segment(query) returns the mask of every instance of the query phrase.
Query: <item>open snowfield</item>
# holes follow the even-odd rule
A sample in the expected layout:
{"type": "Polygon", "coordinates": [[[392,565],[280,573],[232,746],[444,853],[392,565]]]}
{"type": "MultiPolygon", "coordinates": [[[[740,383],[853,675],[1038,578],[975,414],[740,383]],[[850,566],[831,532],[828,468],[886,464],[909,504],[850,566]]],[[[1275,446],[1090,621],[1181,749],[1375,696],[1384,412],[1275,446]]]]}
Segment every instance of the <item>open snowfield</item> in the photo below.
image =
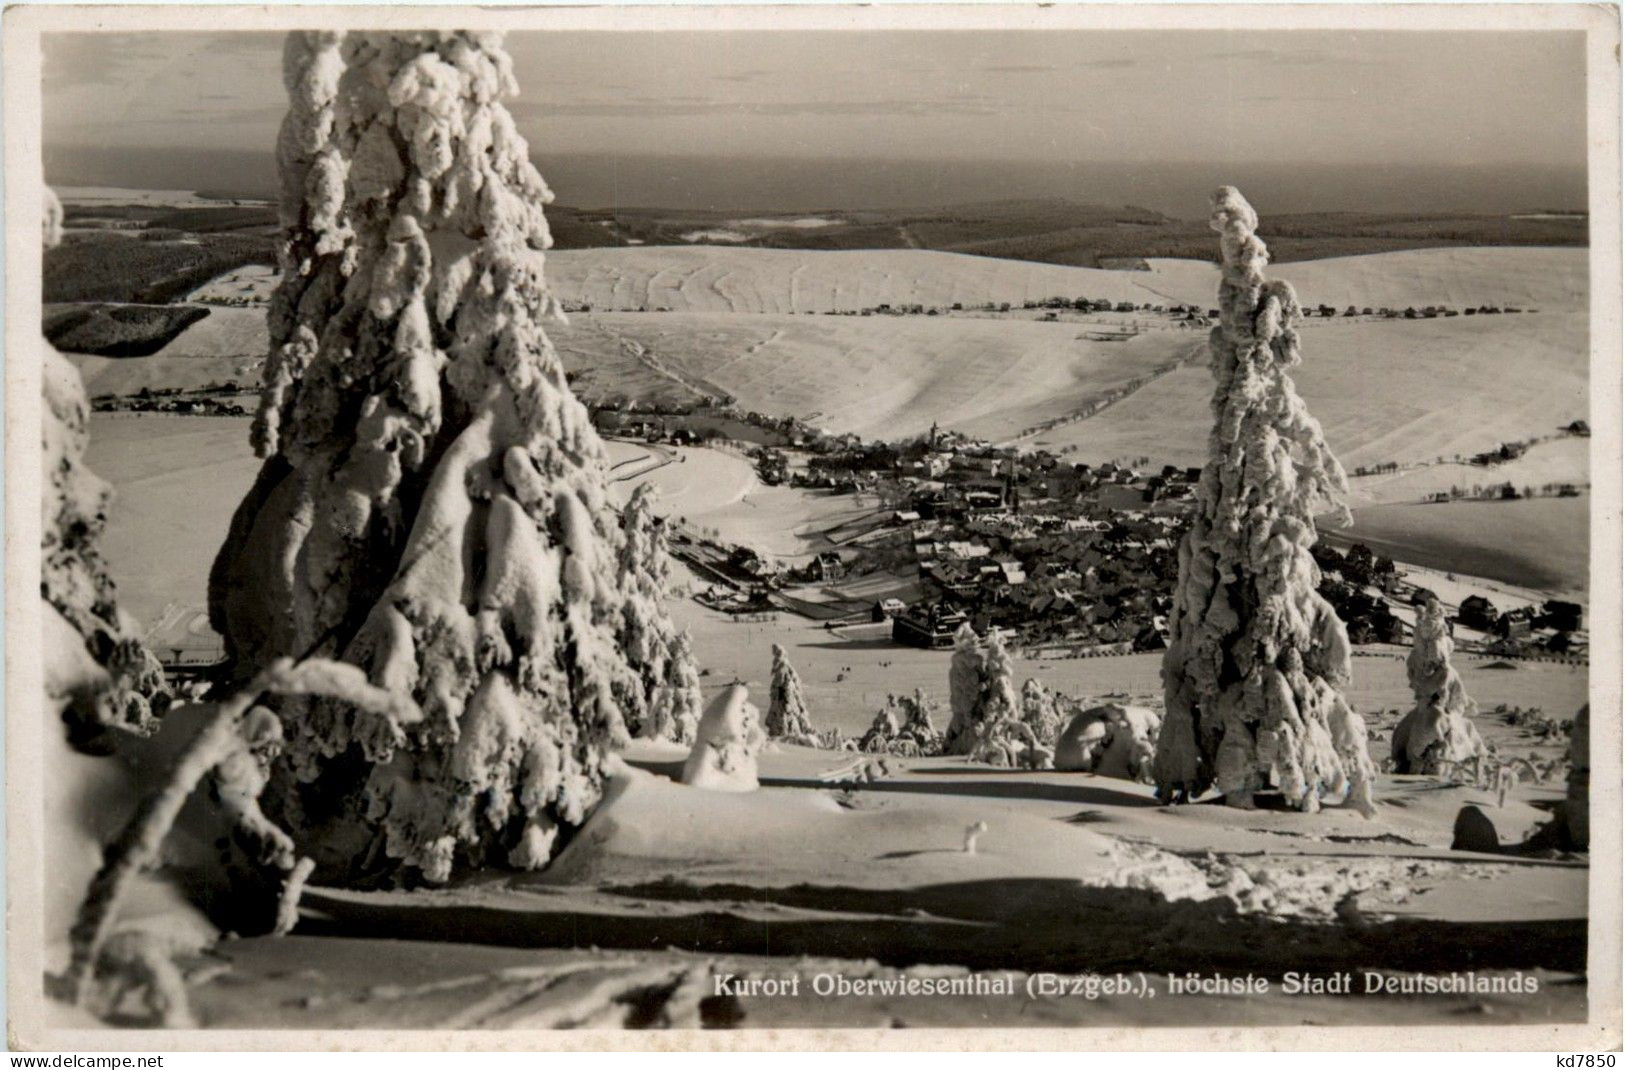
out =
{"type": "Polygon", "coordinates": [[[706,314],[577,314],[570,330],[558,332],[568,367],[590,367],[602,360],[614,360],[628,342],[679,381],[710,393],[733,395],[744,409],[778,415],[792,414],[836,433],[854,432],[866,438],[897,438],[925,433],[933,424],[996,440],[1011,437],[1039,423],[1064,416],[1139,377],[1145,377],[1182,359],[1200,359],[1206,337],[1199,332],[1158,329],[1121,342],[1091,341],[1079,324],[921,316],[860,318],[706,314]]]}
{"type": "Polygon", "coordinates": [[[833,785],[825,779],[853,757],[785,746],[762,756],[762,788],[744,795],[701,791],[672,782],[682,749],[637,743],[589,823],[545,873],[490,877],[433,893],[308,890],[299,937],[232,941],[219,951],[233,968],[195,990],[194,1002],[209,1024],[471,1028],[613,1025],[696,1011],[708,1025],[866,1027],[988,1025],[1447,1023],[1486,1013],[1499,1022],[1570,1020],[1582,1016],[1587,867],[1572,861],[1450,851],[1450,825],[1462,804],[1492,807],[1509,837],[1537,828],[1558,789],[1529,785],[1497,809],[1489,792],[1410,777],[1381,777],[1375,819],[1332,808],[1314,815],[1210,806],[1160,808],[1146,786],[1082,774],[1009,772],[951,759],[897,760],[872,784],[833,785]],[[1281,947],[1292,948],[1290,969],[1319,978],[1351,970],[1362,995],[1372,973],[1531,970],[1541,986],[1534,996],[1458,995],[1332,999],[1283,992],[1281,947]],[[932,995],[880,992],[829,998],[813,986],[855,981],[998,978],[1007,988],[932,995]],[[1191,971],[1270,977],[1269,991],[1249,997],[1173,997],[1169,975],[1191,971]],[[1129,987],[1092,999],[1028,989],[1027,970],[1073,975],[1126,973],[1129,987]],[[718,993],[714,977],[795,979],[796,993],[718,993]],[[974,854],[963,850],[964,829],[983,824],[974,854]],[[377,976],[377,956],[390,958],[389,978],[377,976]]]}
{"type": "Polygon", "coordinates": [[[208,316],[187,329],[156,355],[163,357],[211,359],[243,357],[264,358],[269,346],[269,338],[264,312],[258,309],[225,307],[210,307],[208,316]]]}
{"type": "Polygon", "coordinates": [[[213,384],[232,382],[249,389],[257,388],[264,357],[241,355],[230,357],[175,357],[158,355],[142,358],[114,358],[67,353],[67,357],[80,371],[88,395],[133,395],[143,388],[156,386],[186,390],[197,390],[213,384]]]}
{"type": "Polygon", "coordinates": [[[235,299],[268,300],[280,278],[280,272],[270,265],[250,264],[225,273],[200,286],[186,297],[188,301],[202,301],[235,299]]]}
{"type": "Polygon", "coordinates": [[[167,606],[205,607],[208,573],[215,552],[223,542],[232,513],[260,468],[248,444],[249,419],[149,415],[97,414],[92,417],[87,465],[116,489],[102,545],[117,584],[121,607],[144,627],[162,617],[167,606]]]}
{"type": "MultiPolygon", "coordinates": [[[[1059,296],[1159,304],[1174,302],[1212,308],[1217,290],[1218,266],[1204,261],[1153,259],[1148,272],[1078,268],[923,250],[812,251],[741,248],[651,246],[558,251],[548,255],[549,284],[563,301],[589,302],[596,308],[755,313],[825,311],[914,303],[945,308],[953,303],[1019,302],[1059,296]]],[[[1545,311],[1585,309],[1588,291],[1588,250],[1565,248],[1456,248],[1409,251],[1284,264],[1271,273],[1292,282],[1306,305],[1390,307],[1509,305],[1545,311]]]]}
{"type": "Polygon", "coordinates": [[[144,388],[165,388],[196,389],[212,384],[235,382],[246,389],[257,389],[261,368],[269,343],[264,310],[215,306],[208,309],[208,315],[184,330],[158,352],[145,358],[105,357],[66,353],[79,370],[88,394],[132,395],[144,388]]]}
{"type": "Polygon", "coordinates": [[[954,303],[1019,302],[1057,296],[1094,298],[1137,303],[1164,303],[1168,298],[1141,284],[1139,273],[1068,267],[923,250],[818,251],[745,248],[652,246],[556,251],[547,256],[548,285],[566,303],[590,303],[595,309],[724,312],[742,314],[825,312],[917,303],[930,307],[948,307],[954,303]]]}
{"type": "Polygon", "coordinates": [[[1522,457],[1492,466],[1453,463],[1429,464],[1396,472],[1350,478],[1350,506],[1419,502],[1433,494],[1449,492],[1453,487],[1468,491],[1475,486],[1492,486],[1510,483],[1521,491],[1524,487],[1540,488],[1548,483],[1582,483],[1589,480],[1591,439],[1587,437],[1563,436],[1532,446],[1522,457]]]}
{"type": "MultiPolygon", "coordinates": [[[[218,207],[232,202],[201,197],[196,192],[187,190],[160,190],[113,187],[55,186],[51,187],[64,205],[107,206],[139,205],[151,207],[182,208],[218,207]]],[[[264,204],[269,202],[241,198],[238,203],[251,204],[264,204]]]]}
{"type": "MultiPolygon", "coordinates": [[[[681,749],[637,743],[595,815],[545,874],[490,878],[432,893],[307,890],[300,936],[230,941],[218,952],[232,968],[194,990],[194,1005],[210,1025],[488,1029],[638,1023],[695,1011],[707,1025],[869,1027],[981,1025],[1442,1024],[1481,1014],[1509,1023],[1578,1019],[1584,1012],[1585,865],[1448,850],[1449,823],[1462,804],[1494,805],[1487,793],[1410,778],[1382,778],[1376,820],[1333,808],[1311,815],[1205,806],[1161,809],[1142,785],[1079,774],[1010,773],[950,759],[897,761],[882,780],[845,789],[822,780],[851,757],[787,747],[762,756],[763,788],[744,795],[693,790],[670,780],[681,749]],[[1281,947],[1292,947],[1291,969],[1320,978],[1349,969],[1362,994],[1371,972],[1529,969],[1540,983],[1538,994],[1334,998],[1283,992],[1281,947]],[[1169,975],[1193,971],[1272,978],[1262,995],[1173,997],[1169,975]],[[1028,988],[1028,970],[1073,975],[1127,974],[1126,988],[1089,998],[1028,988]],[[822,993],[837,977],[860,983],[1000,981],[1002,990],[822,993]],[[793,981],[797,992],[717,992],[715,977],[793,981]],[[964,828],[984,823],[975,854],[962,850],[964,828]]],[[[1498,813],[1509,833],[1538,824],[1556,789],[1528,787],[1498,813]]]]}
{"type": "MultiPolygon", "coordinates": [[[[1046,448],[1074,446],[1081,461],[1147,456],[1160,463],[1198,464],[1205,446],[1211,381],[1199,354],[1200,332],[1148,331],[1127,342],[1090,341],[1079,324],[941,317],[791,317],[784,312],[918,301],[930,304],[1082,294],[1113,299],[1211,302],[1216,268],[1195,261],[1157,261],[1157,272],[1097,271],[920,251],[831,252],[664,247],[568,251],[550,255],[551,281],[561,297],[573,301],[600,287],[593,304],[699,310],[668,313],[579,313],[555,337],[566,364],[598,396],[644,397],[670,404],[720,392],[764,413],[797,415],[832,430],[895,438],[939,425],[999,440],[1070,413],[1122,384],[1185,358],[1198,358],[1084,420],[1065,422],[1024,442],[1046,448]],[[1168,294],[1138,291],[1150,279],[1168,294]]],[[[1285,265],[1282,274],[1298,278],[1306,302],[1367,305],[1509,303],[1527,298],[1531,314],[1407,321],[1311,321],[1304,328],[1305,362],[1294,377],[1346,466],[1444,459],[1551,432],[1588,411],[1585,250],[1506,249],[1424,250],[1285,265]]],[[[266,346],[262,312],[256,309],[217,308],[160,352],[159,358],[259,356],[266,346]]],[[[109,371],[95,365],[93,393],[166,385],[170,367],[151,359],[109,371]]],[[[1545,469],[1566,480],[1585,481],[1586,470],[1545,469]]]]}
{"type": "MultiPolygon", "coordinates": [[[[1589,255],[1585,248],[1488,247],[1424,249],[1288,263],[1270,267],[1270,276],[1291,282],[1304,306],[1331,305],[1341,313],[1347,306],[1400,309],[1436,305],[1459,309],[1484,305],[1546,311],[1586,309],[1589,289],[1589,255]]],[[[1196,260],[1148,259],[1151,271],[1144,286],[1176,301],[1211,307],[1220,276],[1216,265],[1196,260]]]]}
{"type": "Polygon", "coordinates": [[[709,448],[660,447],[658,453],[646,444],[612,440],[606,444],[613,465],[611,493],[622,503],[639,484],[649,483],[656,493],[655,511],[673,517],[695,529],[711,529],[727,544],[749,546],[792,565],[832,545],[823,533],[847,520],[873,513],[877,507],[872,499],[785,486],[770,486],[760,481],[751,462],[740,455],[709,448]]]}
{"type": "MultiPolygon", "coordinates": [[[[1544,313],[1537,315],[1349,323],[1314,323],[1301,330],[1304,363],[1292,373],[1298,388],[1346,468],[1390,462],[1430,461],[1492,449],[1504,442],[1551,434],[1574,419],[1588,417],[1588,323],[1584,313],[1544,313]]],[[[1199,464],[1205,455],[1213,381],[1206,366],[1188,366],[1158,379],[1089,420],[1060,426],[1034,439],[1034,446],[1076,446],[1078,460],[1092,461],[1147,455],[1156,463],[1199,464]]]]}
{"type": "Polygon", "coordinates": [[[1353,528],[1327,532],[1328,541],[1340,546],[1357,540],[1379,553],[1440,570],[1485,577],[1560,594],[1576,595],[1585,602],[1590,558],[1589,527],[1591,498],[1585,497],[1501,501],[1459,501],[1444,503],[1381,505],[1355,509],[1353,528]]]}

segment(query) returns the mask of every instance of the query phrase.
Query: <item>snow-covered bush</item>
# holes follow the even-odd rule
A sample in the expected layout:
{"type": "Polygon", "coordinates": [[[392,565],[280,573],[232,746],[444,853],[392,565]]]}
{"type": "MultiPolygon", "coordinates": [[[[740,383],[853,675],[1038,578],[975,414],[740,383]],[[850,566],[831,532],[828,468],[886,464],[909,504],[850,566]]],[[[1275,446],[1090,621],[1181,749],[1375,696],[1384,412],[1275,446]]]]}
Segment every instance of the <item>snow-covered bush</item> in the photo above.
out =
{"type": "Polygon", "coordinates": [[[1023,686],[1020,697],[1021,720],[1032,730],[1039,741],[1048,746],[1053,746],[1060,728],[1060,717],[1056,697],[1037,678],[1029,678],[1023,686]]]}
{"type": "Polygon", "coordinates": [[[916,689],[912,695],[899,696],[888,693],[885,705],[878,711],[868,730],[855,743],[856,749],[869,753],[886,753],[909,757],[933,756],[942,753],[942,740],[932,724],[929,700],[922,689],[916,689]]]}
{"type": "Polygon", "coordinates": [[[1324,795],[1342,796],[1369,814],[1369,781],[1373,773],[1363,722],[1339,692],[1350,681],[1349,644],[1344,625],[1317,591],[1319,572],[1309,553],[1316,539],[1314,516],[1331,505],[1340,506],[1346,477],[1287,374],[1299,361],[1299,303],[1289,284],[1264,278],[1268,250],[1255,234],[1258,216],[1234,188],[1224,186],[1214,196],[1211,226],[1221,235],[1220,323],[1210,336],[1214,423],[1193,522],[1178,551],[1179,571],[1163,668],[1166,708],[1153,765],[1160,798],[1187,801],[1214,786],[1243,806],[1260,787],[1273,786],[1298,808],[1316,809],[1324,795]]]}
{"type": "Polygon", "coordinates": [[[1471,718],[1477,711],[1476,704],[1467,694],[1459,676],[1449,660],[1454,647],[1442,604],[1431,598],[1417,610],[1412,649],[1407,660],[1407,675],[1416,700],[1413,708],[1395,725],[1391,750],[1393,769],[1397,773],[1438,774],[1445,763],[1455,765],[1487,753],[1487,748],[1471,718]]]}
{"type": "Polygon", "coordinates": [[[1156,740],[1161,724],[1161,717],[1151,708],[1110,703],[1081,710],[1071,716],[1055,744],[1054,766],[1057,770],[1088,772],[1103,776],[1139,781],[1150,781],[1156,740]]]}
{"type": "Polygon", "coordinates": [[[889,753],[901,727],[901,720],[897,705],[896,696],[888,694],[885,705],[878,711],[870,726],[858,741],[857,749],[866,753],[889,753]]]}
{"type": "Polygon", "coordinates": [[[934,755],[942,752],[942,737],[935,729],[932,719],[930,701],[923,689],[917,689],[910,695],[901,696],[898,701],[898,707],[902,715],[902,723],[896,735],[897,744],[921,755],[934,755]]]}
{"type": "Polygon", "coordinates": [[[722,691],[705,710],[696,732],[696,740],[683,768],[682,783],[710,790],[740,792],[755,790],[758,786],[757,757],[765,741],[759,710],[748,700],[748,690],[741,684],[734,684],[722,691]]]}

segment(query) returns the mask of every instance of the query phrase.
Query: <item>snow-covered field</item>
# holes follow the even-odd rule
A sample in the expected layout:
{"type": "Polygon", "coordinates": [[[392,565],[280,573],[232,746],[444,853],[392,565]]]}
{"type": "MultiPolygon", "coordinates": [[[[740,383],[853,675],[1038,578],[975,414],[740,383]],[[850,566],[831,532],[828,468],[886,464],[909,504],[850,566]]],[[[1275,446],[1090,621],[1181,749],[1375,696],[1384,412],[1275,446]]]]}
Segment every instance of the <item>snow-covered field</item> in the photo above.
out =
{"type": "Polygon", "coordinates": [[[162,357],[204,359],[251,357],[257,359],[264,357],[270,344],[264,311],[256,309],[214,306],[209,309],[209,315],[184,331],[156,355],[162,357]]]}
{"type": "Polygon", "coordinates": [[[871,499],[762,483],[748,458],[711,448],[660,447],[658,453],[644,444],[613,440],[608,443],[611,461],[615,466],[611,491],[621,502],[640,484],[649,483],[656,492],[656,512],[676,518],[693,530],[714,530],[718,539],[729,544],[749,546],[787,563],[799,563],[832,544],[821,533],[847,520],[872,513],[877,506],[871,499]]]}
{"type": "MultiPolygon", "coordinates": [[[[64,205],[106,206],[125,205],[176,208],[215,207],[234,202],[227,200],[200,197],[194,190],[161,190],[103,187],[53,186],[53,190],[64,205]]],[[[262,200],[238,199],[235,203],[256,205],[270,203],[262,200]]]]}
{"type": "Polygon", "coordinates": [[[1457,501],[1445,503],[1381,505],[1354,509],[1354,527],[1332,534],[1332,542],[1361,541],[1377,552],[1433,568],[1533,587],[1585,602],[1590,555],[1589,526],[1591,499],[1587,497],[1501,501],[1457,501]]]}
{"type": "Polygon", "coordinates": [[[1591,439],[1586,437],[1562,436],[1534,445],[1520,458],[1491,466],[1451,463],[1428,464],[1395,472],[1350,478],[1350,502],[1352,506],[1419,502],[1433,494],[1448,493],[1453,487],[1468,491],[1475,486],[1492,486],[1510,483],[1517,488],[1539,488],[1549,483],[1584,481],[1590,469],[1591,439]]]}
{"type": "MultiPolygon", "coordinates": [[[[921,251],[826,252],[662,247],[559,252],[549,255],[551,284],[566,301],[591,300],[597,312],[578,314],[555,334],[568,368],[593,378],[595,390],[613,394],[619,376],[630,396],[729,394],[746,407],[872,438],[916,434],[934,424],[1000,440],[1068,415],[1140,377],[1151,381],[1087,419],[1068,421],[1022,440],[1025,445],[1072,451],[1088,462],[1148,455],[1156,463],[1196,464],[1204,449],[1211,387],[1199,331],[1149,330],[1128,341],[1092,341],[1080,324],[923,316],[813,317],[785,313],[917,302],[929,305],[1081,295],[1136,301],[1210,301],[1215,267],[1195,262],[1158,261],[1153,272],[1098,271],[921,251]],[[604,313],[614,306],[676,309],[669,313],[604,313]],[[1189,365],[1154,379],[1152,374],[1183,358],[1189,365]]],[[[1525,302],[1540,313],[1408,321],[1310,321],[1305,328],[1305,363],[1295,373],[1299,388],[1345,466],[1436,461],[1550,433],[1589,412],[1585,250],[1511,249],[1428,250],[1285,265],[1307,303],[1404,304],[1525,302]]],[[[265,347],[262,311],[217,307],[158,354],[160,358],[259,356],[265,347]]],[[[1539,470],[1503,477],[1518,482],[1587,481],[1582,451],[1544,452],[1539,470]]],[[[125,364],[93,392],[165,385],[160,360],[125,364]]],[[[227,293],[265,284],[264,270],[255,267],[208,284],[227,293]]],[[[1394,501],[1401,488],[1433,481],[1406,473],[1372,500],[1394,501]]]]}
{"type": "Polygon", "coordinates": [[[225,535],[233,512],[260,468],[248,442],[249,419],[120,414],[92,416],[87,464],[116,490],[102,544],[117,584],[121,607],[144,627],[160,620],[168,606],[205,607],[208,568],[225,535]]]}
{"type": "MultiPolygon", "coordinates": [[[[1302,329],[1304,363],[1292,372],[1297,386],[1345,466],[1437,460],[1492,449],[1504,442],[1548,435],[1588,413],[1589,330],[1584,313],[1543,313],[1538,315],[1377,322],[1316,324],[1302,329]]],[[[1205,367],[1193,365],[1161,378],[1085,422],[1064,425],[1036,439],[1034,444],[1054,448],[1076,446],[1079,460],[1099,460],[1144,455],[1169,463],[1197,464],[1204,455],[1213,380],[1205,367]]]]}
{"type": "MultiPolygon", "coordinates": [[[[1271,267],[1270,275],[1291,282],[1305,306],[1329,305],[1341,312],[1348,306],[1382,308],[1441,306],[1458,309],[1483,306],[1515,307],[1525,311],[1583,310],[1588,302],[1589,258],[1586,248],[1469,247],[1416,250],[1288,263],[1271,267]]],[[[1146,286],[1184,302],[1210,307],[1218,285],[1217,265],[1187,260],[1150,259],[1151,279],[1146,286]]]]}
{"type": "Polygon", "coordinates": [[[203,357],[178,357],[159,354],[143,358],[115,358],[66,353],[67,357],[80,371],[87,393],[92,396],[103,394],[130,395],[159,383],[162,387],[194,390],[225,382],[233,382],[250,389],[257,387],[263,356],[203,357]]]}
{"type": "Polygon", "coordinates": [[[241,299],[259,301],[268,300],[280,277],[276,268],[267,265],[251,264],[227,272],[204,284],[189,294],[187,300],[198,301],[241,299]]]}
{"type": "MultiPolygon", "coordinates": [[[[231,940],[216,952],[231,969],[195,990],[193,1005],[210,1025],[490,1029],[622,1023],[627,1002],[657,1016],[702,998],[700,1017],[710,1026],[823,1027],[1273,1024],[1442,1024],[1487,1015],[1500,1024],[1579,1019],[1586,987],[1573,983],[1583,956],[1586,869],[1580,865],[1448,851],[1449,822],[1464,803],[1494,804],[1484,791],[1383,777],[1375,821],[1338,809],[1311,815],[1202,806],[1163,810],[1141,785],[1078,774],[1018,774],[950,760],[902,760],[879,782],[843,791],[821,780],[850,757],[784,747],[762,756],[763,788],[748,795],[697,791],[667,779],[682,751],[639,743],[592,820],[547,873],[425,893],[307,891],[313,917],[295,938],[231,940]],[[1540,982],[1538,994],[1344,997],[1284,994],[1279,977],[1260,995],[1171,997],[1169,973],[1270,974],[1286,946],[1299,973],[1394,971],[1474,970],[1493,977],[1517,962],[1540,982]],[[715,976],[795,982],[799,991],[716,993],[715,976]],[[1082,976],[1120,972],[1146,987],[1082,997],[1082,976]],[[1029,974],[1046,970],[1081,979],[1077,995],[1028,988],[1029,974]],[[900,985],[973,981],[1007,987],[907,993],[900,985]],[[880,986],[866,993],[814,992],[838,979],[880,986]],[[984,824],[974,855],[962,850],[966,827],[984,824]]],[[[1529,789],[1498,814],[1509,831],[1539,823],[1551,789],[1529,789]]]]}
{"type": "Polygon", "coordinates": [[[555,251],[547,256],[548,283],[563,301],[591,303],[594,308],[746,313],[796,313],[862,309],[889,303],[949,307],[952,303],[1019,302],[1061,296],[1163,304],[1167,298],[1139,282],[1149,274],[1068,267],[921,250],[814,251],[743,248],[651,246],[555,251]]]}
{"type": "MultiPolygon", "coordinates": [[[[742,248],[652,247],[556,251],[548,256],[548,281],[562,299],[606,308],[747,313],[825,311],[914,303],[930,306],[1080,297],[1156,304],[1174,302],[1211,308],[1217,288],[1217,266],[1203,261],[1151,259],[1151,271],[1119,271],[1069,267],[923,250],[814,251],[742,248]]],[[[1305,305],[1374,307],[1511,305],[1543,312],[1584,309],[1588,293],[1588,253],[1584,248],[1452,248],[1389,253],[1284,264],[1272,272],[1293,283],[1305,305]]]]}

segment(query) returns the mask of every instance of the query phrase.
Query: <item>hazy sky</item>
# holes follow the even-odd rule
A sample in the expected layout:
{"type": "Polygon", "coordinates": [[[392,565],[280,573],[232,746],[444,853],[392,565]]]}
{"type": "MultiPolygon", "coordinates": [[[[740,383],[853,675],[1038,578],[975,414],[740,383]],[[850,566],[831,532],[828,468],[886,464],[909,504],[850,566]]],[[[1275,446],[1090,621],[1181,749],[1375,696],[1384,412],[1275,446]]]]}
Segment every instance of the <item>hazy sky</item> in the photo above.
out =
{"type": "MultiPolygon", "coordinates": [[[[539,160],[551,153],[891,157],[1121,162],[1178,161],[1312,163],[1585,166],[1584,41],[1581,33],[1088,31],[1002,32],[740,32],[523,32],[508,36],[522,92],[512,109],[539,160]]],[[[48,146],[270,150],[284,107],[279,34],[81,34],[46,36],[44,135],[48,146]]]]}

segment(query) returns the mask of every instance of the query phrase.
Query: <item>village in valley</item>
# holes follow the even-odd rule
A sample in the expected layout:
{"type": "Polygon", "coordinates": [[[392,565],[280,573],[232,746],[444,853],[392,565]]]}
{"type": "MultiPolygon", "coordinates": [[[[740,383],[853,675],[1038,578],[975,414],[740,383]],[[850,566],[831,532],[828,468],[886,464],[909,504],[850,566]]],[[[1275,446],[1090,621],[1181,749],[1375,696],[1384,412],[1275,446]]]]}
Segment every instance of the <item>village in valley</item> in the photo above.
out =
{"type": "MultiPolygon", "coordinates": [[[[1090,465],[1039,449],[994,444],[938,429],[896,444],[821,433],[792,418],[773,419],[723,403],[689,413],[649,413],[621,407],[594,409],[595,424],[610,439],[678,450],[717,449],[749,458],[762,485],[799,487],[825,498],[849,498],[850,512],[815,541],[829,547],[785,558],[677,521],[671,534],[673,551],[694,572],[697,602],[729,614],[795,613],[855,638],[887,633],[896,644],[945,650],[966,621],[981,635],[996,627],[1036,657],[1102,656],[1163,649],[1177,566],[1175,548],[1189,520],[1201,471],[1134,458],[1090,465]],[[749,439],[728,439],[729,428],[748,428],[749,439]]],[[[1413,609],[1435,594],[1421,577],[1358,542],[1342,551],[1323,541],[1313,553],[1324,574],[1321,591],[1339,611],[1356,643],[1410,644],[1413,609]]],[[[1515,600],[1498,608],[1486,594],[1469,594],[1451,607],[1468,649],[1505,656],[1585,655],[1581,605],[1563,599],[1515,600]]],[[[1522,455],[1522,447],[1507,447],[1472,458],[1499,496],[1519,497],[1518,488],[1494,482],[1496,465],[1522,455]]],[[[1584,438],[1589,429],[1578,420],[1560,433],[1584,438]]],[[[1576,494],[1573,483],[1544,489],[1549,494],[1576,494]]]]}

